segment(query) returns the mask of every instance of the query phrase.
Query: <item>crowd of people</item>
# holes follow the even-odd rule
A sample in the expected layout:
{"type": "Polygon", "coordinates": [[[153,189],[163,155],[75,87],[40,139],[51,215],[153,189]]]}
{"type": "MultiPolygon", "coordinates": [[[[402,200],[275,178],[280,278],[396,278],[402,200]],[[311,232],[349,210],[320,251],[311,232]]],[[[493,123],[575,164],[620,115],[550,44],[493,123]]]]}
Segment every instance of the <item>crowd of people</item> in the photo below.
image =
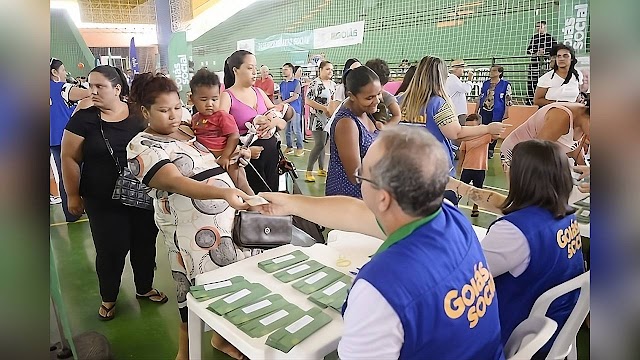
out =
{"type": "MultiPolygon", "coordinates": [[[[384,59],[346,60],[339,85],[333,80],[334,64],[327,60],[319,61],[316,78],[306,85],[292,63],[283,64],[279,99],[274,96],[274,83],[266,66],[258,67],[255,55],[245,50],[234,51],[224,63],[224,80],[207,69],[198,70],[191,80],[189,99],[193,116],[187,120],[176,83],[163,74],[136,74],[131,84],[120,69],[104,64],[89,72],[88,89],[65,83],[64,65],[58,59],[51,59],[51,151],[61,172],[60,191],[66,221],[73,222],[86,212],[96,251],[96,269],[102,299],[97,316],[102,320],[113,319],[126,256],[129,252],[137,296],[162,305],[169,297],[153,287],[157,235],[165,241],[181,319],[177,359],[188,359],[188,344],[186,296],[197,275],[255,255],[259,251],[239,247],[232,239],[235,210],[255,210],[267,214],[296,215],[328,228],[359,232],[384,239],[378,251],[356,276],[343,309],[344,330],[338,349],[340,358],[433,358],[504,359],[503,346],[516,326],[527,317],[536,299],[547,290],[584,272],[576,215],[568,202],[573,186],[572,165],[588,165],[584,156],[590,133],[590,95],[580,92],[581,77],[572,48],[561,43],[548,50],[554,61],[553,69],[538,80],[534,103],[542,107],[501,141],[500,157],[509,185],[508,196],[482,189],[488,162],[508,127],[509,109],[513,106],[512,91],[503,66],[493,64],[472,112],[466,102],[475,75],[469,71],[464,82],[464,61],[458,58],[448,65],[438,56],[424,56],[414,67],[403,59],[404,80],[394,95],[383,89],[391,73],[384,59]],[[309,124],[314,143],[303,180],[315,183],[314,168],[318,163],[317,176],[326,177],[325,197],[279,194],[279,164],[285,155],[303,155],[303,100],[310,108],[309,124]],[[154,209],[127,206],[113,197],[114,187],[126,168],[148,189],[154,209]],[[472,218],[482,209],[500,214],[480,244],[469,221],[456,205],[463,195],[473,201],[472,218]],[[247,201],[258,193],[270,204],[251,208],[247,201]],[[567,228],[569,235],[563,247],[555,235],[567,228]],[[285,132],[285,151],[281,151],[280,131],[285,132]],[[469,299],[464,295],[469,285],[475,290],[469,299]],[[451,346],[465,338],[465,346],[451,346]],[[330,156],[326,162],[325,149],[328,143],[330,156]]],[[[578,298],[573,292],[551,307],[548,315],[562,327],[578,298]]],[[[212,345],[237,359],[244,356],[214,331],[212,345]]],[[[547,50],[539,41],[531,47],[534,55],[547,50]]],[[[549,351],[553,338],[536,355],[542,357],[549,351]]],[[[582,178],[588,177],[589,167],[581,167],[582,178]]]]}

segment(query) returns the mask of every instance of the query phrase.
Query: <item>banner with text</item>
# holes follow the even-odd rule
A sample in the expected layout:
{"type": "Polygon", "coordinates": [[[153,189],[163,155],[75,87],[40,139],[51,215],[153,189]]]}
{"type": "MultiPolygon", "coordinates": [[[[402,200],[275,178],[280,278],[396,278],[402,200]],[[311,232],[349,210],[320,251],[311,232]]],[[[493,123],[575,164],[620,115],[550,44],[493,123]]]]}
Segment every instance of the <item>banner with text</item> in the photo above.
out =
{"type": "Polygon", "coordinates": [[[186,93],[189,89],[190,74],[189,73],[189,60],[190,54],[188,54],[188,48],[186,38],[186,32],[177,32],[172,34],[168,47],[169,61],[169,76],[175,81],[177,85],[182,99],[186,98],[186,93]]]}
{"type": "Polygon", "coordinates": [[[359,44],[363,42],[364,28],[365,22],[362,21],[321,28],[313,30],[313,37],[314,41],[313,48],[317,49],[338,47],[359,44]]]}
{"type": "Polygon", "coordinates": [[[303,31],[305,32],[293,33],[285,33],[271,36],[265,39],[255,39],[255,48],[256,52],[279,51],[295,51],[308,50],[313,47],[313,31],[303,31]]]}
{"type": "Polygon", "coordinates": [[[577,55],[587,53],[586,47],[589,36],[589,0],[563,0],[560,12],[560,20],[561,32],[558,41],[573,47],[577,55]]]}
{"type": "Polygon", "coordinates": [[[245,40],[241,40],[237,41],[237,49],[235,50],[245,50],[255,54],[255,39],[243,39],[245,40]]]}

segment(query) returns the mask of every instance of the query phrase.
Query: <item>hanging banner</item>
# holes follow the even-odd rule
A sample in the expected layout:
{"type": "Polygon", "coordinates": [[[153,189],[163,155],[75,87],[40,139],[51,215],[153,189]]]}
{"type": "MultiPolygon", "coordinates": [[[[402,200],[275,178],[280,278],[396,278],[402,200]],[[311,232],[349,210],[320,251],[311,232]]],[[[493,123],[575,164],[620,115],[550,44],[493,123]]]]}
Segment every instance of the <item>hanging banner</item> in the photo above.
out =
{"type": "Polygon", "coordinates": [[[172,34],[168,47],[169,61],[169,75],[177,84],[182,99],[186,99],[186,94],[189,90],[189,83],[190,79],[189,68],[189,60],[190,54],[188,54],[186,36],[186,32],[177,32],[172,34]]]}
{"type": "Polygon", "coordinates": [[[313,47],[313,31],[303,31],[305,32],[293,33],[285,33],[271,36],[265,39],[255,39],[255,48],[256,52],[279,51],[293,51],[308,50],[313,47]]]}
{"type": "Polygon", "coordinates": [[[246,40],[241,40],[237,41],[237,49],[235,50],[245,50],[255,54],[255,39],[244,39],[246,40]]]}
{"type": "Polygon", "coordinates": [[[313,32],[313,48],[318,49],[338,47],[359,44],[363,42],[364,28],[364,21],[360,21],[351,23],[316,29],[313,32]]]}
{"type": "Polygon", "coordinates": [[[135,45],[134,37],[132,37],[130,41],[129,55],[131,68],[133,74],[139,74],[139,64],[138,60],[137,51],[135,45]]]}
{"type": "Polygon", "coordinates": [[[586,45],[589,34],[589,0],[564,0],[560,10],[560,23],[562,27],[560,36],[558,40],[573,47],[577,55],[583,54],[587,53],[586,45]]]}

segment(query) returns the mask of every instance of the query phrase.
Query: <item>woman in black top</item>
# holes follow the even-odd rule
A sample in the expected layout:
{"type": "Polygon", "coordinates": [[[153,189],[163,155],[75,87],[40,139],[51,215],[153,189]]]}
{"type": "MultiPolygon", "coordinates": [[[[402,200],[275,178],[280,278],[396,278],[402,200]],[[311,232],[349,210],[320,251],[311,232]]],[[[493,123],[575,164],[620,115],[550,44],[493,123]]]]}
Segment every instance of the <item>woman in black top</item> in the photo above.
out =
{"type": "Polygon", "coordinates": [[[130,261],[133,271],[137,297],[164,304],[168,299],[165,295],[152,287],[155,263],[155,243],[158,230],[155,225],[153,211],[127,206],[111,198],[120,170],[109,152],[101,131],[109,142],[121,167],[127,165],[126,146],[133,137],[145,128],[145,124],[137,118],[130,116],[129,107],[122,99],[128,95],[129,88],[122,70],[104,64],[95,68],[88,74],[93,106],[79,111],[72,116],[65,129],[62,141],[62,168],[64,183],[68,198],[69,211],[77,215],[86,209],[96,251],[96,266],[102,302],[99,312],[100,320],[111,320],[114,316],[114,309],[119,290],[126,254],[131,251],[130,261]]]}

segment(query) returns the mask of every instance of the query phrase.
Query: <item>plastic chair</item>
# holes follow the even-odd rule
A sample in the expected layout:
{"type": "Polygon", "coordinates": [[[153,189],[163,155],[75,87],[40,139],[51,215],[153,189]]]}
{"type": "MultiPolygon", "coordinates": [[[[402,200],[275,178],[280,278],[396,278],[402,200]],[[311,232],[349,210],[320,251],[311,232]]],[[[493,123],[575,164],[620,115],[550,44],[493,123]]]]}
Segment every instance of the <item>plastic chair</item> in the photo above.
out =
{"type": "Polygon", "coordinates": [[[569,360],[577,360],[576,336],[590,309],[590,270],[543,293],[535,302],[528,317],[544,317],[550,305],[555,299],[576,289],[580,289],[579,298],[573,310],[554,342],[546,359],[559,360],[565,359],[565,356],[569,360]]]}
{"type": "Polygon", "coordinates": [[[530,359],[553,335],[557,328],[557,323],[552,319],[545,317],[529,317],[519,324],[513,331],[504,347],[505,356],[507,360],[523,360],[530,359]]]}

